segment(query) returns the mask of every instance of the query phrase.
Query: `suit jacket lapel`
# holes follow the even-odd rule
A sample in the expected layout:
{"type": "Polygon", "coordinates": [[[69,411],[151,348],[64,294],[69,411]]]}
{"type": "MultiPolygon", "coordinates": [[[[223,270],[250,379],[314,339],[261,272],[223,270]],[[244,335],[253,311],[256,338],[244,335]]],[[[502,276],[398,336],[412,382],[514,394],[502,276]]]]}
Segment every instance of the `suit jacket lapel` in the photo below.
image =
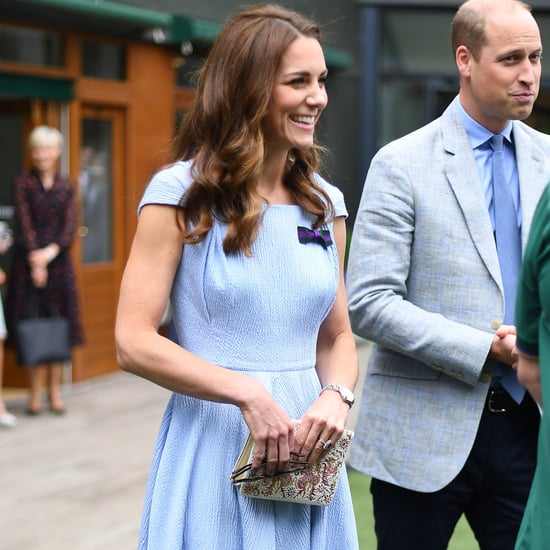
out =
{"type": "Polygon", "coordinates": [[[544,174],[544,152],[531,138],[522,128],[520,124],[514,124],[513,131],[513,136],[518,170],[520,194],[520,201],[522,213],[522,248],[524,251],[526,245],[531,225],[531,221],[541,193],[547,183],[544,174]]]}
{"type": "Polygon", "coordinates": [[[447,155],[446,174],[450,185],[461,208],[471,237],[481,257],[493,279],[501,286],[500,268],[490,219],[487,209],[478,170],[469,139],[460,121],[452,103],[442,115],[443,144],[447,155]]]}

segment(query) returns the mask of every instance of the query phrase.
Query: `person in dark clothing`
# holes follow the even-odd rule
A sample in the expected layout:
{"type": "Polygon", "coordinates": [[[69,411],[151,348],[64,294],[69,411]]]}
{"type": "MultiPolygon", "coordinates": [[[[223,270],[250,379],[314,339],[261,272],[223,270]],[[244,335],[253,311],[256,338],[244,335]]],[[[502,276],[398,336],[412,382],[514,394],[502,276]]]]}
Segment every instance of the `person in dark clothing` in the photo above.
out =
{"type": "MultiPolygon", "coordinates": [[[[77,214],[73,184],[67,177],[60,175],[57,167],[63,144],[62,134],[56,129],[46,126],[39,126],[32,131],[29,139],[33,168],[16,178],[14,186],[15,230],[15,239],[7,303],[8,327],[13,327],[18,320],[36,316],[62,315],[70,320],[72,345],[82,344],[83,336],[79,315],[75,276],[70,253],[77,222],[77,214]]],[[[65,412],[60,389],[62,374],[62,366],[59,362],[46,365],[34,365],[29,368],[30,391],[27,412],[33,416],[41,412],[42,379],[47,375],[49,407],[52,412],[60,414],[65,412]]]]}

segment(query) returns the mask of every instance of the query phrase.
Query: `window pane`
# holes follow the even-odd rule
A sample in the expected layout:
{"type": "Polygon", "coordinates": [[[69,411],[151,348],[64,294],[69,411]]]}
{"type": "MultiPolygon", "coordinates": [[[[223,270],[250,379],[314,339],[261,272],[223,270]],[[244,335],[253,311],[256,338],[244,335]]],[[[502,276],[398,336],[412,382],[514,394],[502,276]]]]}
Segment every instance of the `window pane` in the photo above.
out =
{"type": "Polygon", "coordinates": [[[82,71],[84,76],[102,78],[116,80],[125,80],[125,63],[126,51],[124,47],[109,43],[90,41],[84,41],[82,47],[82,71]]]}
{"type": "Polygon", "coordinates": [[[396,72],[409,75],[418,75],[435,74],[456,76],[456,68],[450,42],[450,28],[453,15],[453,11],[407,10],[396,9],[384,12],[382,23],[383,49],[383,56],[382,60],[383,70],[386,74],[391,74],[396,72]]]}
{"type": "Polygon", "coordinates": [[[204,63],[206,54],[202,55],[200,54],[194,54],[188,57],[181,57],[177,58],[177,62],[175,64],[175,74],[176,86],[183,87],[195,88],[198,72],[204,63]]]}
{"type": "Polygon", "coordinates": [[[10,61],[43,66],[62,67],[64,64],[64,41],[62,35],[52,32],[40,30],[0,24],[0,59],[6,61],[10,61]]]}
{"type": "MultiPolygon", "coordinates": [[[[25,128],[25,122],[24,115],[20,113],[9,114],[3,111],[0,115],[0,166],[2,166],[2,175],[0,187],[0,225],[6,224],[13,232],[13,215],[14,211],[13,202],[13,182],[16,176],[20,174],[23,170],[23,152],[24,150],[23,139],[25,128]]],[[[5,253],[0,255],[0,267],[7,272],[11,263],[12,248],[5,253]]]]}
{"type": "Polygon", "coordinates": [[[105,262],[113,260],[112,209],[112,191],[113,185],[112,164],[112,124],[110,120],[90,119],[83,119],[82,124],[82,137],[81,162],[79,178],[79,184],[82,203],[83,225],[81,230],[83,263],[90,263],[105,262]]]}

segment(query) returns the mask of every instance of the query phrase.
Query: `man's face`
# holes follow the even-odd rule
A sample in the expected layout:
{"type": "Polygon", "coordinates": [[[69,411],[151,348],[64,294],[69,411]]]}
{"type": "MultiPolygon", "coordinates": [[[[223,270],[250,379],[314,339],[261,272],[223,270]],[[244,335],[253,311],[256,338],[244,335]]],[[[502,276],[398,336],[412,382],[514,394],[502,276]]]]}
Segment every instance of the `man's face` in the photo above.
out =
{"type": "Polygon", "coordinates": [[[509,120],[523,120],[529,116],[538,93],[540,83],[542,46],[538,27],[530,12],[518,7],[513,9],[502,10],[487,17],[486,26],[487,43],[483,47],[477,62],[466,49],[466,62],[459,69],[464,79],[465,84],[461,93],[463,104],[469,114],[478,122],[493,132],[500,132],[509,120]]]}

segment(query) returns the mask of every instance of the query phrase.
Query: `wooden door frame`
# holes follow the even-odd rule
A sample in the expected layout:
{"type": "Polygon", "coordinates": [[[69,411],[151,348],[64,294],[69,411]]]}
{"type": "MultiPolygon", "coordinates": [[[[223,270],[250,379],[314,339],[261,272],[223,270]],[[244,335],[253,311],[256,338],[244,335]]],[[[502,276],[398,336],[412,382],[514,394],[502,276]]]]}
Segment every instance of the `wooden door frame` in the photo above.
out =
{"type": "MultiPolygon", "coordinates": [[[[126,210],[123,204],[126,193],[126,149],[125,140],[127,109],[123,106],[107,105],[89,101],[79,104],[78,115],[73,117],[72,123],[78,142],[72,153],[80,170],[80,150],[82,146],[82,120],[87,119],[107,120],[112,121],[112,187],[111,191],[112,211],[112,260],[105,262],[84,264],[82,256],[82,241],[80,235],[74,248],[76,270],[78,275],[80,299],[85,336],[85,346],[76,349],[73,358],[73,380],[78,381],[94,376],[107,373],[117,369],[114,341],[114,322],[118,297],[118,289],[124,265],[126,244],[126,210]],[[97,314],[103,321],[103,330],[108,329],[104,337],[109,339],[108,343],[101,339],[102,349],[110,350],[100,360],[96,359],[94,345],[98,325],[97,314]],[[95,304],[91,305],[86,294],[90,289],[90,285],[97,285],[103,289],[106,294],[100,302],[99,311],[95,311],[95,304]]],[[[79,191],[79,203],[82,207],[82,198],[79,191]]]]}

